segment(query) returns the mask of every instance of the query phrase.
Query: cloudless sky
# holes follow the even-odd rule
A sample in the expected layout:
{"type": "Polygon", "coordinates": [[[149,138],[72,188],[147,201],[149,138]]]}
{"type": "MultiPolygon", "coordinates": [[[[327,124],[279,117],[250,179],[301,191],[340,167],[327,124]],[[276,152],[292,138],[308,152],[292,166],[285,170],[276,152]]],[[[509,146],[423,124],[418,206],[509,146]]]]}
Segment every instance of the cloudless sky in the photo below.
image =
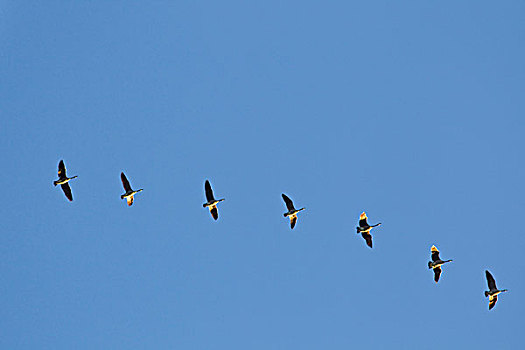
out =
{"type": "Polygon", "coordinates": [[[170,1],[136,2],[57,1],[31,2],[2,0],[0,4],[0,140],[2,197],[0,247],[0,348],[5,349],[477,349],[520,349],[525,301],[523,214],[525,210],[524,169],[525,2],[521,1],[170,1]],[[369,249],[354,230],[361,212],[366,210],[370,223],[384,223],[373,231],[374,249],[369,249]],[[53,184],[60,158],[66,163],[74,198],[71,204],[53,184]],[[446,266],[437,285],[427,265],[433,243],[441,250],[441,258],[455,260],[446,266]],[[489,313],[484,270],[490,269],[500,288],[509,288],[489,313]],[[223,198],[216,223],[204,207],[204,179],[209,179],[217,197],[223,198]],[[134,188],[144,188],[130,208],[119,198],[123,191],[119,175],[124,170],[134,188]],[[300,207],[305,206],[293,231],[284,217],[283,191],[300,207]]]}

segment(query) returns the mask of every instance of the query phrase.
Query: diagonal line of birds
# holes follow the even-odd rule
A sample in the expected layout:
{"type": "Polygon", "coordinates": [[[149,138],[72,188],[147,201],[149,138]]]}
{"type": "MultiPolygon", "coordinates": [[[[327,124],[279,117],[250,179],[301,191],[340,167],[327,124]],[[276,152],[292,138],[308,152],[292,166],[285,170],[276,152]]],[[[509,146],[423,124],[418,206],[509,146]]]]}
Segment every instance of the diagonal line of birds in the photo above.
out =
{"type": "MultiPolygon", "coordinates": [[[[71,188],[69,184],[70,180],[77,178],[78,176],[67,177],[64,161],[60,160],[58,167],[58,179],[53,182],[54,186],[60,185],[66,197],[70,202],[73,201],[73,197],[71,188]]],[[[203,205],[204,208],[208,208],[213,219],[217,221],[219,217],[218,210],[218,204],[226,199],[225,198],[215,199],[213,191],[209,180],[206,180],[204,186],[206,201],[203,205]]],[[[356,228],[358,234],[360,233],[369,248],[373,248],[373,244],[371,232],[373,228],[380,226],[381,222],[370,226],[366,213],[362,212],[359,218],[358,226],[356,228]]],[[[453,261],[452,259],[446,260],[442,260],[439,255],[439,251],[434,244],[431,248],[431,261],[428,262],[428,268],[433,270],[434,274],[434,281],[438,284],[442,271],[442,266],[453,261]]],[[[488,270],[484,270],[489,290],[484,292],[485,297],[489,297],[489,310],[493,309],[498,299],[498,294],[509,291],[506,289],[498,289],[494,278],[488,270]]],[[[306,209],[303,207],[296,209],[292,200],[286,194],[282,193],[282,198],[285,204],[287,211],[282,215],[290,220],[290,228],[294,229],[298,219],[298,213],[306,209]]],[[[144,189],[133,190],[124,172],[121,172],[121,180],[125,193],[121,195],[121,199],[125,199],[129,207],[133,204],[135,195],[144,189]]]]}

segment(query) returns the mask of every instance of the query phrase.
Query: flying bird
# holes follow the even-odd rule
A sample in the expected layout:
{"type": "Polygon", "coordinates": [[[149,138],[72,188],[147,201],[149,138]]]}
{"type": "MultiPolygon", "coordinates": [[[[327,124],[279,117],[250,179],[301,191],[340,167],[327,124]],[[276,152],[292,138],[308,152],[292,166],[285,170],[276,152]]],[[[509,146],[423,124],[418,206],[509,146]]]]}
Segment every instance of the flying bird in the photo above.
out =
{"type": "Polygon", "coordinates": [[[491,310],[495,305],[497,301],[498,300],[497,295],[503,292],[507,292],[508,290],[507,289],[499,290],[497,289],[495,280],[491,274],[487,269],[485,272],[489,290],[484,292],[485,296],[485,297],[489,297],[489,310],[491,310]]]}
{"type": "Polygon", "coordinates": [[[70,178],[67,177],[66,173],[66,169],[63,160],[60,160],[58,167],[58,180],[57,180],[53,182],[54,186],[61,185],[61,187],[65,195],[69,200],[69,201],[73,201],[73,197],[72,194],[71,189],[68,183],[68,182],[73,179],[78,177],[74,176],[70,178]]]}
{"type": "Polygon", "coordinates": [[[439,251],[434,244],[431,248],[431,257],[432,261],[429,261],[428,264],[429,269],[433,269],[434,273],[434,279],[436,283],[439,281],[440,275],[442,271],[440,267],[446,263],[453,261],[454,260],[446,260],[444,261],[440,259],[439,255],[439,251]]]}
{"type": "Polygon", "coordinates": [[[291,199],[283,193],[282,196],[288,210],[288,212],[284,213],[284,217],[289,217],[291,229],[293,229],[294,228],[297,221],[297,213],[305,209],[304,207],[299,209],[295,209],[294,205],[291,199]]]}
{"type": "Polygon", "coordinates": [[[362,236],[365,240],[367,245],[371,248],[372,248],[372,237],[370,233],[372,228],[373,228],[378,226],[382,224],[380,223],[373,225],[369,225],[367,221],[367,217],[365,212],[364,212],[360,215],[359,226],[355,229],[357,229],[357,233],[361,233],[362,236]]]}
{"type": "Polygon", "coordinates": [[[143,191],[143,189],[140,189],[135,191],[132,189],[128,180],[123,172],[121,172],[121,179],[125,192],[125,193],[121,195],[121,199],[122,199],[126,198],[128,206],[132,206],[134,199],[134,195],[139,192],[143,191]]]}
{"type": "Polygon", "coordinates": [[[208,180],[206,180],[205,183],[205,193],[207,202],[203,204],[203,208],[208,207],[209,210],[214,220],[218,220],[218,211],[217,204],[220,202],[225,200],[224,198],[216,200],[214,197],[212,188],[208,180]]]}

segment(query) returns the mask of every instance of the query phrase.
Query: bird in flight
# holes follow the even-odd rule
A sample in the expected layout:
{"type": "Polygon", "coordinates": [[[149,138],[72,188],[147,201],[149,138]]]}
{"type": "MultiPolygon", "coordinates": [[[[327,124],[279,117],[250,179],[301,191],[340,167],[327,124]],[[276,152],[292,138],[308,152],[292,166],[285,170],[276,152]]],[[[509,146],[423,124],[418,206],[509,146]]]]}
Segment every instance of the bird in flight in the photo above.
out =
{"type": "Polygon", "coordinates": [[[288,212],[284,213],[284,217],[289,217],[291,229],[293,229],[294,228],[297,221],[297,213],[305,209],[304,207],[299,209],[295,209],[294,205],[291,199],[283,193],[282,196],[288,210],[288,212]]]}
{"type": "Polygon", "coordinates": [[[444,261],[440,259],[439,255],[439,251],[434,244],[431,248],[431,257],[432,261],[429,261],[428,264],[429,269],[433,269],[434,273],[434,279],[436,283],[439,281],[440,275],[442,271],[440,267],[446,263],[453,261],[451,260],[446,260],[444,261]]]}
{"type": "Polygon", "coordinates": [[[126,198],[128,206],[132,206],[134,199],[134,195],[139,192],[143,191],[143,189],[140,189],[135,191],[132,189],[128,180],[123,172],[121,172],[121,179],[125,192],[125,193],[121,195],[121,199],[122,199],[126,198]]]}
{"type": "Polygon", "coordinates": [[[214,220],[218,220],[218,211],[217,204],[220,202],[225,200],[224,198],[216,200],[214,197],[212,188],[208,180],[206,180],[205,183],[205,193],[207,202],[202,205],[205,209],[207,206],[214,220]]]}
{"type": "Polygon", "coordinates": [[[68,183],[68,182],[73,179],[78,177],[74,176],[70,178],[67,177],[66,173],[66,169],[63,160],[60,160],[58,167],[58,180],[57,180],[53,182],[54,186],[61,185],[61,187],[65,195],[69,200],[69,201],[73,201],[73,197],[72,194],[71,189],[68,183]]]}
{"type": "Polygon", "coordinates": [[[361,233],[362,236],[365,240],[367,245],[371,248],[372,248],[372,237],[370,233],[371,229],[380,225],[382,224],[380,223],[373,225],[369,225],[367,221],[367,217],[365,212],[364,212],[360,215],[359,226],[355,229],[357,229],[357,233],[361,233]]]}
{"type": "Polygon", "coordinates": [[[507,289],[499,290],[497,289],[495,280],[491,274],[487,269],[485,272],[489,290],[484,292],[485,296],[485,297],[489,297],[489,310],[491,310],[495,305],[497,301],[498,300],[497,295],[503,292],[507,292],[508,290],[507,289]]]}

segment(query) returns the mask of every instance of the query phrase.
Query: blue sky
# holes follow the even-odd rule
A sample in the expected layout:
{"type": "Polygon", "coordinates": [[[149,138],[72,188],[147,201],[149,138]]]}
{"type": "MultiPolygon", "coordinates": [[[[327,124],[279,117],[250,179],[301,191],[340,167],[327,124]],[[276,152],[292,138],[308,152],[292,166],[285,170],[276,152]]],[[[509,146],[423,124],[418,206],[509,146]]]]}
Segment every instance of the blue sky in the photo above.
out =
{"type": "Polygon", "coordinates": [[[412,1],[390,2],[226,1],[130,3],[0,1],[0,148],[3,159],[0,252],[0,347],[7,349],[324,349],[372,348],[409,349],[518,349],[525,310],[523,277],[525,240],[520,223],[525,208],[523,155],[525,52],[523,44],[525,4],[521,1],[492,2],[412,1]],[[71,204],[53,184],[59,159],[64,159],[69,175],[80,176],[71,182],[74,200],[71,204]],[[354,231],[361,212],[366,211],[372,223],[383,222],[375,231],[372,251],[354,231]],[[203,207],[205,178],[210,180],[217,197],[225,197],[216,223],[203,207]],[[487,311],[485,268],[492,272],[500,288],[509,288],[492,311],[487,311]],[[436,286],[427,265],[433,243],[440,249],[442,258],[452,259],[436,286]],[[284,217],[283,192],[305,208],[293,232],[284,217]],[[130,208],[121,199],[120,171],[124,171],[134,188],[144,188],[130,208]]]}

